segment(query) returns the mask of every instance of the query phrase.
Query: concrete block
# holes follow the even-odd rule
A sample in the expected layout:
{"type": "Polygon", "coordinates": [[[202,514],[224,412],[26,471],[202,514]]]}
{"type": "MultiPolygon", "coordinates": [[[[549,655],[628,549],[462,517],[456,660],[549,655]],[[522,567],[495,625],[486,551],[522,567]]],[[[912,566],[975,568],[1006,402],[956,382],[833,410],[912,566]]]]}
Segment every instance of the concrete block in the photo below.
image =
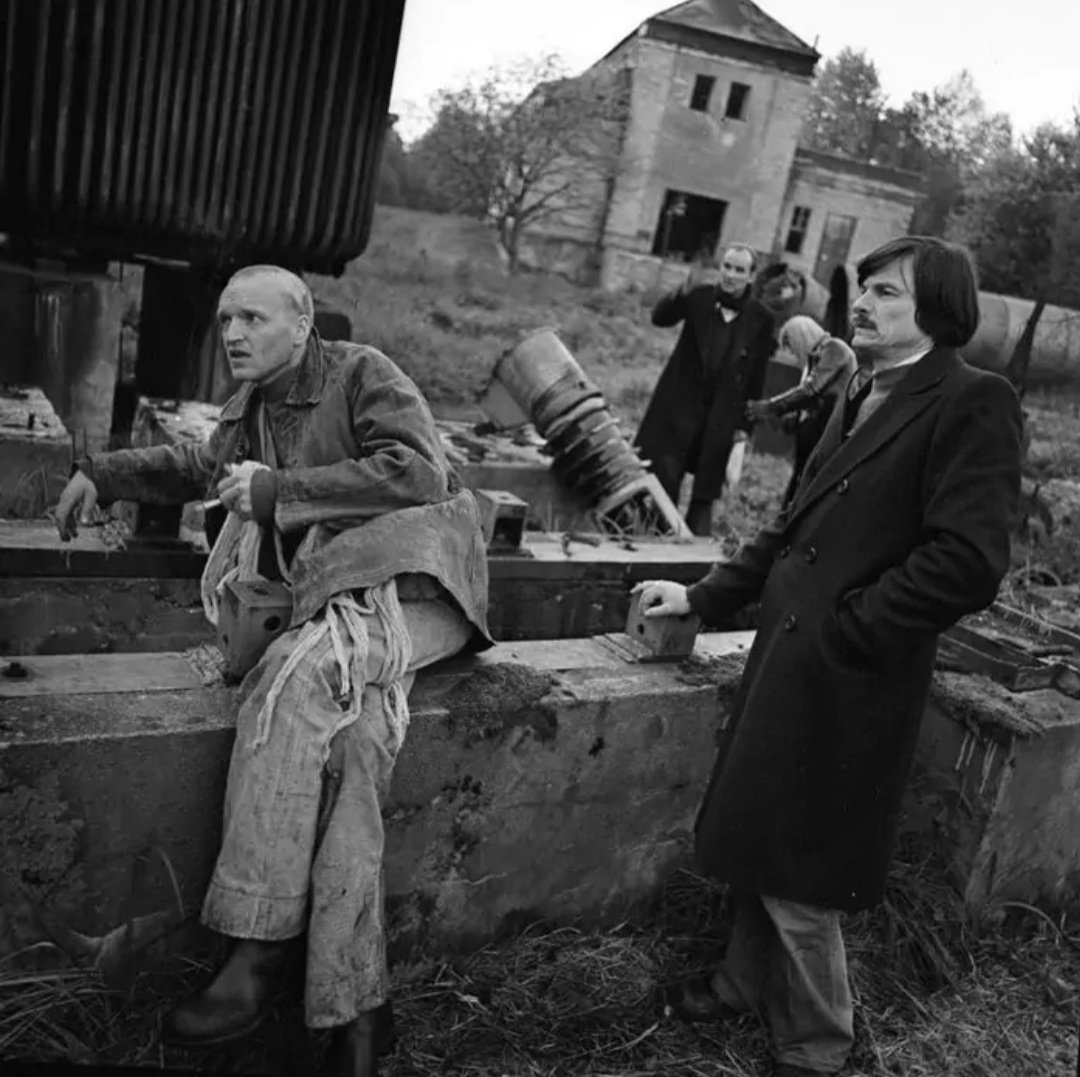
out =
{"type": "Polygon", "coordinates": [[[39,387],[0,387],[0,516],[29,519],[42,517],[58,498],[70,475],[72,455],[71,439],[49,400],[39,387]]]}
{"type": "Polygon", "coordinates": [[[691,613],[680,616],[645,617],[646,609],[640,593],[632,598],[626,626],[626,635],[635,643],[643,647],[653,660],[669,660],[685,658],[693,652],[695,638],[700,626],[700,619],[691,613]]]}
{"type": "MultiPolygon", "coordinates": [[[[700,795],[711,765],[716,738],[749,644],[749,633],[701,638],[696,666],[681,668],[632,667],[590,640],[512,644],[422,672],[411,695],[412,723],[384,812],[387,827],[386,880],[395,947],[454,948],[492,938],[506,922],[535,917],[610,919],[650,894],[665,874],[683,862],[700,795]]],[[[233,731],[233,691],[220,685],[202,685],[194,661],[189,688],[109,692],[107,681],[120,685],[120,656],[104,656],[95,691],[72,692],[62,658],[23,658],[30,678],[67,684],[65,692],[8,695],[0,677],[0,813],[18,823],[0,832],[0,954],[31,939],[28,899],[75,929],[97,934],[136,916],[175,906],[169,868],[176,874],[186,908],[196,909],[215,859],[220,830],[220,809],[233,731]],[[33,880],[28,891],[15,885],[20,878],[33,880]]],[[[169,684],[177,685],[177,655],[131,655],[144,685],[152,675],[152,659],[168,663],[169,684]]]]}
{"type": "Polygon", "coordinates": [[[1014,692],[982,676],[939,671],[934,680],[917,747],[913,776],[906,802],[903,830],[935,842],[972,912],[984,915],[1010,900],[1061,905],[1075,901],[1080,880],[1080,702],[1051,689],[1014,692]]]}

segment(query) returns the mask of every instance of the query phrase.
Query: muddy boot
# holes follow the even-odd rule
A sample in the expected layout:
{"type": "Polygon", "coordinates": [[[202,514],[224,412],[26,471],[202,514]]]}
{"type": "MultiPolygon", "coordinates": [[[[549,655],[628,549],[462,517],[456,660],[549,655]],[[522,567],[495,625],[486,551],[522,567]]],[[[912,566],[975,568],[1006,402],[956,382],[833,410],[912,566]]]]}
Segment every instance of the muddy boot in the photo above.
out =
{"type": "Polygon", "coordinates": [[[281,970],[289,951],[289,942],[270,942],[258,940],[239,940],[225,964],[208,987],[178,1004],[164,1019],[163,1037],[173,1044],[194,1046],[224,1043],[245,1036],[254,1031],[268,1014],[277,976],[281,970]]]}
{"type": "Polygon", "coordinates": [[[714,501],[696,498],[692,498],[689,504],[685,518],[688,527],[695,536],[708,537],[712,536],[712,518],[714,501]]]}

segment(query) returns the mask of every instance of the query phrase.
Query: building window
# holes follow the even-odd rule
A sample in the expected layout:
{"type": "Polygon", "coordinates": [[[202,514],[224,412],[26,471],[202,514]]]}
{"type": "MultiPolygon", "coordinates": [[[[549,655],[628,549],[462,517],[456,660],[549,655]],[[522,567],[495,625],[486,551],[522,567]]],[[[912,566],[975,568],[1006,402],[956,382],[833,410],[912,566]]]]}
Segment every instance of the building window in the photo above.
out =
{"type": "Polygon", "coordinates": [[[784,248],[785,252],[797,255],[801,253],[808,228],[811,211],[810,207],[800,206],[794,206],[791,221],[784,248]]]}
{"type": "Polygon", "coordinates": [[[716,80],[714,76],[696,75],[689,107],[693,110],[706,113],[716,80]]]}
{"type": "Polygon", "coordinates": [[[686,262],[712,259],[716,252],[727,206],[726,202],[675,190],[667,190],[654,237],[652,253],[660,257],[686,262]]]}
{"type": "Polygon", "coordinates": [[[730,89],[725,112],[725,117],[740,120],[744,120],[747,100],[750,92],[750,86],[743,83],[733,82],[730,89]]]}

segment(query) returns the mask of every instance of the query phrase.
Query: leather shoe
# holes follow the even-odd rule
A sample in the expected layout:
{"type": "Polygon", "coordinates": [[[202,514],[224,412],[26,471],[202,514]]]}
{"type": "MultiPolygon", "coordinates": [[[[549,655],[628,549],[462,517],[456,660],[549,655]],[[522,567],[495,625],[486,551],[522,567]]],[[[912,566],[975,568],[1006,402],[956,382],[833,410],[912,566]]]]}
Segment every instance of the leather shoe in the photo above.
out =
{"type": "Polygon", "coordinates": [[[668,987],[665,993],[665,1010],[680,1020],[691,1022],[714,1022],[730,1020],[739,1016],[738,1011],[718,998],[712,990],[708,980],[704,977],[696,977],[668,987]]]}
{"type": "Polygon", "coordinates": [[[240,939],[225,964],[205,990],[180,1002],[166,1017],[163,1026],[163,1037],[170,1043],[186,1046],[206,1046],[224,1043],[247,1036],[257,1028],[269,1013],[274,991],[274,982],[288,952],[288,943],[240,939]]]}

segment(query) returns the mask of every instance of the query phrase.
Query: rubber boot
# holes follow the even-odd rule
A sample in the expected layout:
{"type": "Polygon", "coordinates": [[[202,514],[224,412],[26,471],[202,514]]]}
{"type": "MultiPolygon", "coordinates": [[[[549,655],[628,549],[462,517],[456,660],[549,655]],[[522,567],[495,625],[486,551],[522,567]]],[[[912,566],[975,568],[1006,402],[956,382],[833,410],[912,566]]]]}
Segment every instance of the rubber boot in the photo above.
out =
{"type": "Polygon", "coordinates": [[[367,1075],[376,1073],[377,1059],[390,1053],[396,1047],[397,1039],[392,1003],[388,1000],[375,1010],[362,1012],[354,1022],[335,1028],[330,1044],[327,1064],[330,1077],[351,1077],[355,1074],[367,1075]],[[369,1038],[373,1041],[370,1050],[367,1042],[369,1038]]]}
{"type": "Polygon", "coordinates": [[[337,1029],[329,1060],[328,1077],[377,1077],[378,1070],[377,1053],[377,1009],[362,1012],[350,1023],[337,1029]]]}
{"type": "Polygon", "coordinates": [[[218,1044],[244,1037],[254,1031],[268,1014],[276,980],[289,951],[289,941],[239,940],[226,962],[206,989],[179,1003],[165,1019],[163,1032],[166,1039],[173,1043],[193,1046],[218,1044]]]}

